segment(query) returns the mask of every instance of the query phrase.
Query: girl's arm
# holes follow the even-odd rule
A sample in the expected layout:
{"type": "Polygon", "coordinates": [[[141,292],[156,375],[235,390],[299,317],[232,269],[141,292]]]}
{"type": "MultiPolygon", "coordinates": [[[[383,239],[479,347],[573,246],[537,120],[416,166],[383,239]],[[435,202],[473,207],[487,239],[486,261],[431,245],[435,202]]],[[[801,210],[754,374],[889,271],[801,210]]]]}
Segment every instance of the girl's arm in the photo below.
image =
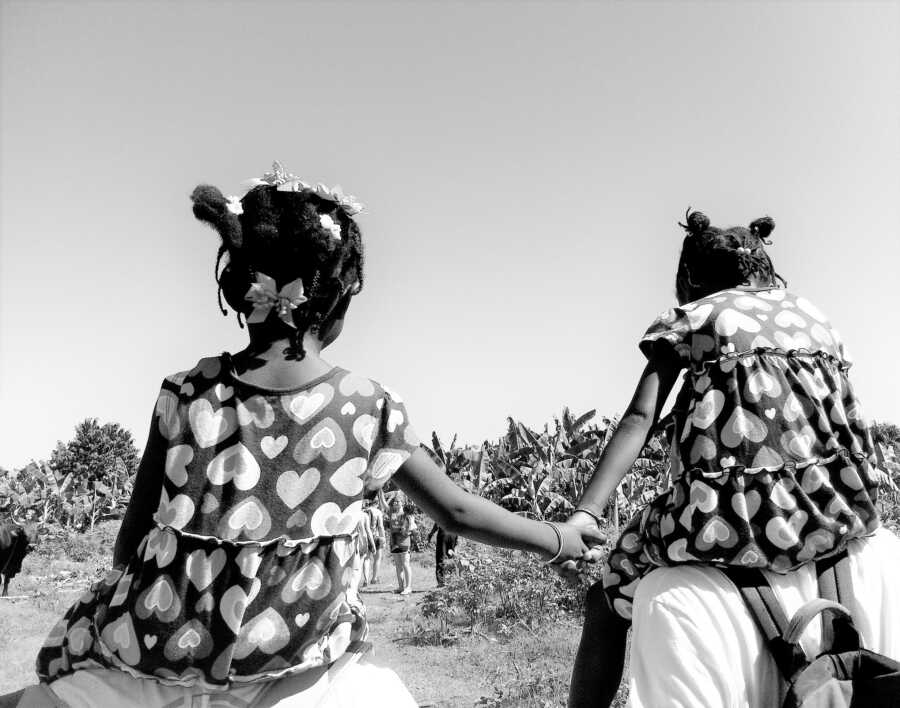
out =
{"type": "MultiPolygon", "coordinates": [[[[599,461],[578,505],[599,516],[603,513],[609,498],[625,475],[631,468],[644,446],[677,379],[678,373],[684,366],[674,357],[660,354],[649,361],[642,374],[630,403],[611,438],[601,454],[599,461]]],[[[589,515],[576,512],[569,520],[577,522],[588,521],[589,515]]]]}
{"type": "Polygon", "coordinates": [[[154,523],[153,516],[157,509],[162,488],[165,463],[166,445],[159,430],[157,417],[154,415],[148,440],[137,471],[133,491],[116,540],[112,565],[117,566],[126,563],[136,551],[142,539],[149,531],[154,523]]]}
{"type": "MultiPolygon", "coordinates": [[[[448,533],[458,534],[483,543],[537,553],[546,559],[554,556],[559,548],[559,542],[555,532],[549,525],[531,520],[503,509],[489,501],[471,494],[456,486],[422,449],[417,449],[393,477],[397,484],[426,514],[432,518],[448,533]]],[[[560,560],[580,559],[592,544],[602,542],[603,536],[595,529],[580,529],[564,524],[557,524],[563,541],[560,560]]]]}

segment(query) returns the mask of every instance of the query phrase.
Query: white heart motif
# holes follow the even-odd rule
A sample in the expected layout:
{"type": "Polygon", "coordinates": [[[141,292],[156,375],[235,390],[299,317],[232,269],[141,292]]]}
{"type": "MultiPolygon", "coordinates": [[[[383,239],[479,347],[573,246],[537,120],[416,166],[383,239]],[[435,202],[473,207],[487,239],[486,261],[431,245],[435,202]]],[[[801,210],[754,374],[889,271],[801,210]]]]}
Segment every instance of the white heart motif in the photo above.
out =
{"type": "Polygon", "coordinates": [[[207,475],[212,484],[223,485],[232,480],[237,489],[246,491],[253,488],[260,479],[260,469],[259,464],[249,450],[241,443],[237,443],[221,452],[212,459],[207,468],[207,475]]]}
{"type": "Polygon", "coordinates": [[[338,505],[333,502],[327,502],[318,508],[313,515],[310,524],[311,534],[319,536],[328,536],[347,535],[353,532],[360,520],[362,512],[362,499],[350,504],[343,512],[338,505]]]}
{"type": "Polygon", "coordinates": [[[284,450],[288,443],[288,438],[286,435],[282,435],[277,438],[270,436],[264,436],[260,442],[260,446],[263,452],[269,459],[273,459],[279,455],[284,450]]]}
{"type": "Polygon", "coordinates": [[[370,450],[376,434],[376,419],[372,416],[368,414],[363,414],[353,422],[353,434],[360,446],[368,452],[370,450]]]}
{"type": "Polygon", "coordinates": [[[156,405],[156,412],[159,418],[158,423],[160,432],[167,440],[171,440],[181,432],[182,421],[178,413],[178,403],[177,396],[172,392],[168,390],[161,390],[156,405]]]}
{"type": "Polygon", "coordinates": [[[189,410],[189,419],[195,439],[201,448],[211,447],[224,440],[237,429],[237,423],[235,409],[227,407],[214,411],[210,402],[201,398],[191,403],[189,410]]]}
{"type": "Polygon", "coordinates": [[[728,448],[737,448],[745,439],[755,443],[760,443],[766,439],[768,427],[753,413],[737,405],[721,433],[721,440],[728,448]]]}
{"type": "Polygon", "coordinates": [[[410,453],[404,450],[399,450],[387,448],[382,448],[369,465],[370,479],[374,482],[382,484],[400,468],[406,461],[410,457],[410,453]]]}
{"type": "Polygon", "coordinates": [[[786,328],[792,326],[799,328],[803,328],[807,326],[806,321],[797,313],[791,310],[782,310],[776,314],[774,321],[777,326],[786,328]]]}
{"type": "Polygon", "coordinates": [[[335,392],[333,387],[325,382],[315,387],[311,390],[281,397],[282,405],[286,412],[297,422],[304,423],[331,401],[335,392]]]}
{"type": "Polygon", "coordinates": [[[761,398],[763,394],[771,398],[776,398],[780,396],[782,392],[782,387],[777,379],[764,371],[760,369],[752,373],[748,378],[745,387],[745,395],[747,399],[753,402],[758,402],[761,398]]]}
{"type": "Polygon", "coordinates": [[[190,463],[194,455],[191,445],[178,445],[168,449],[166,454],[165,471],[168,478],[177,486],[181,487],[188,481],[188,474],[186,470],[186,465],[190,463]]]}
{"type": "Polygon", "coordinates": [[[353,497],[363,491],[364,484],[361,478],[365,473],[367,468],[367,460],[362,457],[357,457],[349,460],[340,466],[336,472],[328,479],[332,487],[345,496],[353,497]]]}
{"type": "Polygon", "coordinates": [[[214,388],[214,392],[221,403],[231,398],[234,392],[233,388],[225,385],[219,382],[214,388]]]}
{"type": "Polygon", "coordinates": [[[315,468],[309,468],[299,475],[294,470],[287,470],[280,475],[276,482],[276,491],[278,495],[288,508],[293,509],[308,497],[318,486],[320,479],[320,472],[315,468]]]}
{"type": "Polygon", "coordinates": [[[717,334],[726,337],[731,337],[739,330],[750,333],[755,333],[760,331],[761,327],[760,323],[744,314],[730,308],[726,308],[716,317],[715,324],[715,330],[717,334]]]}
{"type": "Polygon", "coordinates": [[[252,421],[258,427],[264,429],[269,427],[274,421],[274,411],[269,403],[262,397],[257,395],[250,398],[245,401],[238,401],[236,408],[237,417],[240,424],[244,426],[249,425],[252,421]]]}

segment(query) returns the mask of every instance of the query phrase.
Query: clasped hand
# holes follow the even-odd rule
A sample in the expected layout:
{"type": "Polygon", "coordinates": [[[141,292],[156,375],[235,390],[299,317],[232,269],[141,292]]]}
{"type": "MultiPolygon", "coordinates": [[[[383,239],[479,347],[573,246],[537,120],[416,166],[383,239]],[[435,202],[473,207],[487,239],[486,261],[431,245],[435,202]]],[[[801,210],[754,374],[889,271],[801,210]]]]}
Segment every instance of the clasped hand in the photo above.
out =
{"type": "Polygon", "coordinates": [[[607,542],[606,534],[600,530],[594,518],[588,514],[576,511],[566,522],[557,525],[561,533],[563,544],[559,561],[553,564],[553,568],[561,577],[574,582],[579,576],[584,563],[596,563],[605,556],[602,546],[607,542]]]}

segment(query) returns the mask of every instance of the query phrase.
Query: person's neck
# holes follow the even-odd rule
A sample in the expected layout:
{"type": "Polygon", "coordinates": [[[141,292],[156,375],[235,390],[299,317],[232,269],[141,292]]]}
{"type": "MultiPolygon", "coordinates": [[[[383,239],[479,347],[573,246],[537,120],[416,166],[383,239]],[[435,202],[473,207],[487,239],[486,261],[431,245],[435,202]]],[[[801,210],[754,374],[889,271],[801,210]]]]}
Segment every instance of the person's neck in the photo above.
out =
{"type": "Polygon", "coordinates": [[[271,338],[251,327],[249,346],[233,356],[234,372],[239,378],[252,384],[269,388],[291,388],[300,386],[329,372],[334,367],[321,357],[322,343],[315,335],[307,332],[303,338],[304,356],[301,361],[289,356],[294,347],[292,341],[288,337],[271,338]]]}

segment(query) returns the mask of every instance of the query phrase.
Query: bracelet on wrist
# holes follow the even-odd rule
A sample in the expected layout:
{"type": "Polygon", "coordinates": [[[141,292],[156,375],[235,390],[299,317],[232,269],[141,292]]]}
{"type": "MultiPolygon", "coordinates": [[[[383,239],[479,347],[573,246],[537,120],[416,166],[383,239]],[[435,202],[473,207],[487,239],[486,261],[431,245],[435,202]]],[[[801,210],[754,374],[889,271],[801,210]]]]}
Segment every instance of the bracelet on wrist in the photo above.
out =
{"type": "Polygon", "coordinates": [[[575,508],[575,512],[581,512],[586,514],[593,518],[599,527],[601,524],[601,518],[598,514],[591,510],[584,507],[580,506],[575,508]]]}
{"type": "Polygon", "coordinates": [[[552,522],[547,521],[543,521],[543,523],[551,527],[556,535],[558,543],[558,547],[557,551],[550,559],[545,562],[548,564],[553,564],[559,559],[562,554],[563,548],[563,543],[562,534],[557,525],[552,522]]]}

